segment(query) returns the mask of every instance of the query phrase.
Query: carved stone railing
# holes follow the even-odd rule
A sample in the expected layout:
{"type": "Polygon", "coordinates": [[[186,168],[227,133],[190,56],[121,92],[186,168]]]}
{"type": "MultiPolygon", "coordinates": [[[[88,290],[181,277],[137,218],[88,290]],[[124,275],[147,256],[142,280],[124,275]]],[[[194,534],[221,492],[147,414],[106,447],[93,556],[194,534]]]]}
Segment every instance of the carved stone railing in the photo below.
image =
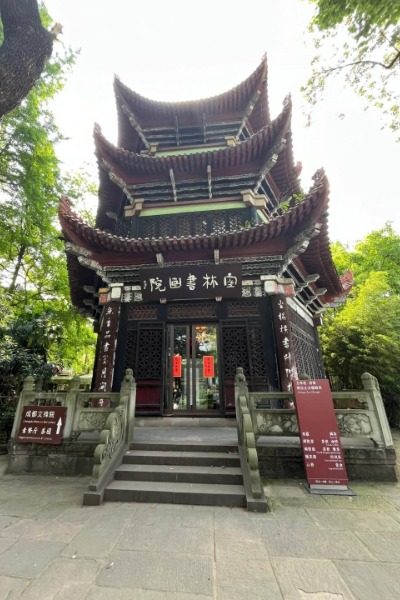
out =
{"type": "MultiPolygon", "coordinates": [[[[83,446],[88,453],[85,459],[89,468],[93,465],[92,474],[95,480],[91,487],[98,494],[107,479],[109,472],[120,458],[122,453],[133,436],[136,393],[136,386],[131,368],[127,370],[119,392],[80,392],[80,377],[71,380],[67,391],[42,392],[35,389],[35,380],[31,377],[26,377],[16,410],[12,433],[9,445],[9,469],[14,470],[17,457],[19,464],[23,464],[26,471],[29,459],[24,459],[25,454],[32,455],[32,448],[35,444],[18,444],[17,438],[24,406],[62,406],[67,408],[62,438],[62,444],[57,450],[58,455],[64,454],[69,460],[74,458],[74,447],[78,456],[81,456],[83,446]]],[[[41,447],[40,459],[44,465],[42,458],[48,448],[51,455],[52,446],[41,447]]]]}
{"type": "Polygon", "coordinates": [[[100,480],[116,456],[125,448],[131,439],[131,435],[134,425],[136,386],[132,370],[127,368],[121,387],[119,404],[109,415],[100,436],[100,441],[95,450],[94,457],[93,478],[100,480]]]}
{"type": "Polygon", "coordinates": [[[266,511],[266,503],[259,470],[256,442],[252,420],[249,408],[249,394],[245,376],[244,377],[243,368],[239,367],[236,369],[235,384],[235,404],[240,458],[248,509],[262,511],[266,511]]]}
{"type": "MultiPolygon", "coordinates": [[[[332,392],[338,426],[342,437],[372,440],[377,447],[386,448],[393,448],[393,441],[377,379],[366,372],[362,377],[363,390],[332,392]]],[[[248,403],[256,438],[261,435],[265,436],[298,436],[299,432],[296,413],[294,407],[294,397],[291,393],[271,392],[249,392],[248,403]],[[283,408],[289,406],[292,408],[283,408]]]]}
{"type": "Polygon", "coordinates": [[[24,381],[16,411],[11,438],[14,439],[17,433],[23,407],[27,405],[46,406],[62,406],[67,408],[66,422],[63,433],[63,441],[76,440],[84,433],[100,433],[105,427],[108,417],[120,402],[120,393],[104,392],[80,392],[80,377],[72,378],[67,391],[58,391],[44,392],[36,389],[33,376],[28,376],[24,381]]]}

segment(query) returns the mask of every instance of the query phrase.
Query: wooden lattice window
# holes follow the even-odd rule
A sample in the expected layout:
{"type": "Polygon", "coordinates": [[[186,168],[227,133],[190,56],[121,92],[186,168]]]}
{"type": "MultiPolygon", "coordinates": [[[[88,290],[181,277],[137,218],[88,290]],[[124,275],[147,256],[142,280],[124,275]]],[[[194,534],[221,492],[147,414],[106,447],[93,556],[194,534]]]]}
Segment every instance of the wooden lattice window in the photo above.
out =
{"type": "Polygon", "coordinates": [[[321,358],[317,337],[313,326],[312,326],[295,312],[290,309],[290,326],[296,365],[299,374],[306,374],[314,378],[324,377],[324,373],[321,358]]]}
{"type": "Polygon", "coordinates": [[[225,324],[222,329],[223,364],[224,378],[234,378],[236,371],[237,366],[242,366],[247,377],[250,375],[249,360],[246,326],[245,324],[234,324],[236,325],[225,324]]]}
{"type": "Polygon", "coordinates": [[[137,379],[150,380],[148,379],[160,380],[162,376],[163,336],[163,330],[161,326],[152,328],[148,327],[139,329],[138,340],[137,373],[137,379]]]}
{"type": "Polygon", "coordinates": [[[251,369],[253,377],[265,378],[266,374],[266,369],[264,348],[262,330],[259,323],[251,323],[248,328],[248,337],[251,360],[251,369]]]}
{"type": "Polygon", "coordinates": [[[124,372],[128,368],[132,369],[135,377],[136,375],[136,365],[137,343],[137,329],[130,329],[127,333],[127,337],[125,349],[125,357],[124,372]]]}

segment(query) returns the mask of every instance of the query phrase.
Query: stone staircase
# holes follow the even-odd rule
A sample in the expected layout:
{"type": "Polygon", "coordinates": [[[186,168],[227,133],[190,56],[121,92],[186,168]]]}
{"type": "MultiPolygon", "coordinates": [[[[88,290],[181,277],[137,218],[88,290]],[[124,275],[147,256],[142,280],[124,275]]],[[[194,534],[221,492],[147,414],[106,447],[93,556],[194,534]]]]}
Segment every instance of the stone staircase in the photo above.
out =
{"type": "Polygon", "coordinates": [[[144,440],[133,442],[123,458],[122,463],[115,471],[113,481],[104,489],[104,501],[145,502],[202,505],[246,507],[246,501],[237,443],[216,442],[209,440],[185,440],[181,441],[168,441],[164,440],[148,441],[144,440]]]}

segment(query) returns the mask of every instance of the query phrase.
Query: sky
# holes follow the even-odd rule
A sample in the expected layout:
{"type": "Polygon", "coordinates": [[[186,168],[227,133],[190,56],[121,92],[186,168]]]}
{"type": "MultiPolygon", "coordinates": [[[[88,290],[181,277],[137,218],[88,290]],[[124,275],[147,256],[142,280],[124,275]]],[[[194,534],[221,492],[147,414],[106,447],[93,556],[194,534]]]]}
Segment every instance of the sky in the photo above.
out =
{"type": "Polygon", "coordinates": [[[158,100],[190,100],[219,94],[238,84],[257,67],[263,54],[267,52],[269,68],[269,93],[272,118],[279,114],[285,96],[291,92],[293,104],[294,159],[303,163],[302,184],[306,191],[310,187],[312,173],[324,166],[330,182],[329,231],[331,240],[352,245],[371,231],[383,227],[388,220],[400,233],[399,185],[400,145],[393,134],[383,130],[379,114],[372,109],[364,112],[362,102],[353,92],[346,90],[337,78],[329,85],[323,101],[312,109],[312,125],[306,127],[306,112],[310,110],[299,91],[311,72],[310,62],[314,51],[306,29],[314,9],[307,0],[161,0],[142,2],[134,0],[44,0],[53,19],[63,25],[63,33],[58,42],[81,52],[66,85],[53,104],[56,120],[66,140],[59,144],[58,153],[66,170],[86,169],[93,179],[97,181],[97,168],[94,154],[93,125],[99,123],[105,136],[115,144],[117,140],[117,121],[113,85],[114,73],[118,75],[125,84],[142,95],[158,100]]]}

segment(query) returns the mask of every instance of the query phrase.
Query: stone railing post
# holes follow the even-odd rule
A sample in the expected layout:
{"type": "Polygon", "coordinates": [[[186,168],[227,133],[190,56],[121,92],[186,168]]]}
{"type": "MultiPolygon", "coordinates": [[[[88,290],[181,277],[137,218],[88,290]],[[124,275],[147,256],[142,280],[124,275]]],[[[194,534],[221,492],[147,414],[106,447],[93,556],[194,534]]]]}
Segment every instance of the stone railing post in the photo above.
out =
{"type": "Polygon", "coordinates": [[[73,425],[76,413],[79,394],[80,388],[80,379],[78,375],[72,378],[65,396],[65,405],[67,409],[66,420],[63,436],[64,440],[70,439],[72,434],[73,425]]]}
{"type": "Polygon", "coordinates": [[[389,448],[393,447],[393,441],[390,428],[380,390],[379,383],[376,377],[375,377],[369,373],[364,373],[361,377],[364,390],[368,392],[374,413],[381,431],[382,439],[385,447],[389,448]]]}
{"type": "Polygon", "coordinates": [[[126,405],[127,409],[127,417],[125,441],[128,443],[133,440],[134,420],[135,415],[136,393],[136,382],[134,378],[132,369],[126,369],[124,378],[121,384],[120,395],[120,404],[126,405]]]}
{"type": "Polygon", "coordinates": [[[12,441],[14,439],[18,431],[23,406],[28,405],[34,403],[36,394],[35,385],[35,381],[33,376],[27,376],[24,380],[22,390],[20,394],[18,403],[14,418],[14,420],[11,437],[12,441]]]}
{"type": "Polygon", "coordinates": [[[135,406],[135,396],[136,388],[132,369],[127,369],[121,386],[119,404],[109,415],[104,428],[101,433],[99,443],[96,447],[94,453],[94,458],[93,477],[98,480],[98,485],[102,485],[110,477],[126,446],[132,438],[133,434],[135,406]]]}
{"type": "Polygon", "coordinates": [[[251,414],[249,408],[249,393],[244,372],[242,367],[237,367],[235,378],[235,402],[239,447],[244,483],[247,496],[247,489],[253,499],[261,499],[263,496],[263,490],[259,470],[258,457],[256,445],[256,439],[251,414]]]}

